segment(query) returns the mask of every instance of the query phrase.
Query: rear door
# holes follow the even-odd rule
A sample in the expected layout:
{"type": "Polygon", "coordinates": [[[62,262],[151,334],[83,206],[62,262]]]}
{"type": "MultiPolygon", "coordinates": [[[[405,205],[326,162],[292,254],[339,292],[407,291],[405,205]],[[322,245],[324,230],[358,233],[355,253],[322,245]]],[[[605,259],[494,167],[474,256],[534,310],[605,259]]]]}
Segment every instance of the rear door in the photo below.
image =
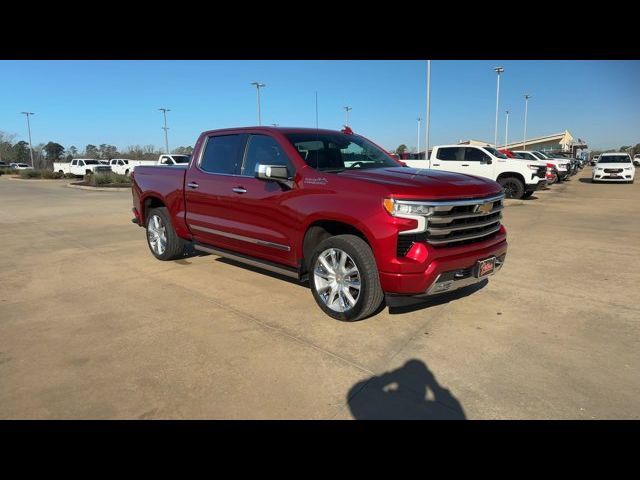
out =
{"type": "Polygon", "coordinates": [[[463,168],[461,164],[465,163],[464,160],[465,147],[458,147],[454,146],[452,147],[441,147],[437,149],[435,159],[431,161],[431,168],[434,169],[455,172],[462,172],[463,168]]]}

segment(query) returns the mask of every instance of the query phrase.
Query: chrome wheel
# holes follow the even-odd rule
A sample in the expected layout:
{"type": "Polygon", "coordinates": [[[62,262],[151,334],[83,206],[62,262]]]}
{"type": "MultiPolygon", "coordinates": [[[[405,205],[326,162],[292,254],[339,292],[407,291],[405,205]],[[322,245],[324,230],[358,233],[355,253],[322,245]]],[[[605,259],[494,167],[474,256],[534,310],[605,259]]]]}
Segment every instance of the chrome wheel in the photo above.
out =
{"type": "Polygon", "coordinates": [[[361,287],[361,280],[360,273],[353,259],[345,252],[336,248],[330,248],[320,253],[314,267],[314,281],[316,290],[319,297],[328,308],[337,312],[345,312],[353,308],[356,304],[360,295],[361,287]]]}
{"type": "Polygon", "coordinates": [[[152,215],[148,222],[147,231],[149,244],[154,253],[161,255],[165,252],[167,243],[167,237],[166,228],[161,217],[157,215],[152,215]]]}

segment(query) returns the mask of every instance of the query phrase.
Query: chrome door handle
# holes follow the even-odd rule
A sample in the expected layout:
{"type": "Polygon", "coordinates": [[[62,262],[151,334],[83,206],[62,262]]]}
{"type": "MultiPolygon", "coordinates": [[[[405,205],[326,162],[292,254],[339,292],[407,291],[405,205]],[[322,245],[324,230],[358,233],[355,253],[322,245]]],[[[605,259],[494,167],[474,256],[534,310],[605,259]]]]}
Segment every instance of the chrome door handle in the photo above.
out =
{"type": "Polygon", "coordinates": [[[237,193],[242,194],[247,192],[247,190],[242,187],[237,187],[232,189],[233,191],[233,192],[237,193]]]}
{"type": "Polygon", "coordinates": [[[432,164],[434,166],[440,166],[440,164],[434,164],[436,163],[432,164]]]}
{"type": "Polygon", "coordinates": [[[199,187],[199,185],[195,182],[191,182],[186,185],[189,187],[195,189],[199,187]]]}
{"type": "Polygon", "coordinates": [[[467,167],[470,165],[468,164],[463,164],[460,166],[467,167]]]}

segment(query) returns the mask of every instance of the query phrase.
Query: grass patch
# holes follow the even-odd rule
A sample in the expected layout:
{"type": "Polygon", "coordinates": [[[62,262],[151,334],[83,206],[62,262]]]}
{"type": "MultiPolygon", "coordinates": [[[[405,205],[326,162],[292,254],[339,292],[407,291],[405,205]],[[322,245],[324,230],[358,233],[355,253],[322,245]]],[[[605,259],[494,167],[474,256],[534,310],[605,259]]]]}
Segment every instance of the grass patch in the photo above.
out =
{"type": "Polygon", "coordinates": [[[28,169],[30,170],[16,170],[12,173],[19,174],[20,178],[25,179],[58,179],[63,177],[59,173],[48,170],[34,170],[28,169]]]}

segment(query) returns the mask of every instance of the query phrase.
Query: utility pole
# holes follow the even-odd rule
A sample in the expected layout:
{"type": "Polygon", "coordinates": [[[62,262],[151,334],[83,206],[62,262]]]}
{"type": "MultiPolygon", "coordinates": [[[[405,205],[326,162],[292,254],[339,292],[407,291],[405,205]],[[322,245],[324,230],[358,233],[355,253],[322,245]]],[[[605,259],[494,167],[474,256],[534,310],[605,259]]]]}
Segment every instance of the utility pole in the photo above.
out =
{"type": "Polygon", "coordinates": [[[417,149],[416,147],[417,153],[417,157],[419,157],[420,143],[420,133],[421,135],[420,123],[422,119],[419,116],[417,119],[417,149]]]}
{"type": "Polygon", "coordinates": [[[167,154],[171,153],[169,152],[168,137],[168,133],[167,120],[166,113],[172,110],[165,108],[159,108],[159,111],[162,111],[164,116],[164,125],[163,129],[165,133],[165,153],[167,154]]]}
{"type": "Polygon", "coordinates": [[[506,149],[507,148],[508,140],[508,128],[509,116],[509,112],[510,111],[506,110],[506,116],[505,135],[505,144],[504,148],[506,149]]]}
{"type": "Polygon", "coordinates": [[[30,151],[31,167],[35,169],[34,164],[33,153],[32,142],[30,126],[30,122],[29,117],[35,114],[32,112],[21,112],[21,113],[26,115],[27,120],[28,130],[29,143],[30,151]]]}
{"type": "Polygon", "coordinates": [[[354,108],[347,106],[345,106],[343,107],[346,113],[346,122],[345,126],[348,127],[349,127],[349,111],[353,109],[354,108]]]}
{"type": "Polygon", "coordinates": [[[425,159],[429,159],[430,135],[430,101],[431,79],[431,60],[427,60],[427,101],[426,124],[426,142],[425,159]]]}
{"type": "Polygon", "coordinates": [[[531,98],[531,95],[527,94],[524,95],[525,101],[525,111],[524,128],[523,149],[524,150],[526,150],[526,143],[527,125],[528,105],[528,99],[531,98]]]}
{"type": "Polygon", "coordinates": [[[255,86],[257,91],[257,106],[258,122],[258,126],[262,125],[261,124],[261,109],[260,92],[260,88],[262,88],[266,86],[266,84],[258,82],[253,82],[250,84],[255,86]]]}
{"type": "Polygon", "coordinates": [[[496,149],[498,146],[497,141],[498,143],[498,125],[499,103],[500,80],[500,76],[504,71],[504,67],[495,67],[494,69],[497,74],[497,85],[496,104],[495,127],[495,134],[494,145],[496,149]]]}

